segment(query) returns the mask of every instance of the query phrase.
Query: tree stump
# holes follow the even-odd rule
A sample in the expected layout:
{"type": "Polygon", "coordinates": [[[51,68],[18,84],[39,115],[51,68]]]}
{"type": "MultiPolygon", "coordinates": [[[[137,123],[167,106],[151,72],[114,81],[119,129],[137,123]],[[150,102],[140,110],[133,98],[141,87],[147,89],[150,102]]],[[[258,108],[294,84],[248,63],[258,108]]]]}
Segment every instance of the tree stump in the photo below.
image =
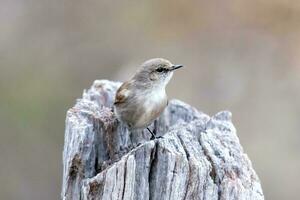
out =
{"type": "Polygon", "coordinates": [[[188,200],[205,199],[209,200],[220,199],[224,200],[235,199],[245,200],[264,199],[259,179],[252,167],[250,160],[243,151],[236,134],[236,130],[231,121],[231,113],[226,110],[211,117],[178,100],[172,100],[161,116],[149,127],[164,137],[149,141],[150,135],[147,130],[131,133],[116,119],[112,110],[115,93],[121,83],[104,80],[96,80],[90,90],[84,91],[82,99],[77,100],[76,105],[67,112],[63,158],[63,172],[62,199],[67,200],[88,199],[111,200],[144,200],[148,199],[159,200],[188,200]]]}

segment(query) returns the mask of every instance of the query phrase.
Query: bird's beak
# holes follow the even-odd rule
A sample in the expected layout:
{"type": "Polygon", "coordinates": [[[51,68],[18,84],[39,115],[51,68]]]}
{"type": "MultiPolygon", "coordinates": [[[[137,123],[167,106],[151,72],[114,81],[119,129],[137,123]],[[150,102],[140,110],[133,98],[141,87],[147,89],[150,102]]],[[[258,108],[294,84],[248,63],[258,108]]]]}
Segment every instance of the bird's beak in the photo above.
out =
{"type": "Polygon", "coordinates": [[[173,65],[171,69],[171,71],[177,70],[178,69],[184,66],[182,65],[173,65]]]}

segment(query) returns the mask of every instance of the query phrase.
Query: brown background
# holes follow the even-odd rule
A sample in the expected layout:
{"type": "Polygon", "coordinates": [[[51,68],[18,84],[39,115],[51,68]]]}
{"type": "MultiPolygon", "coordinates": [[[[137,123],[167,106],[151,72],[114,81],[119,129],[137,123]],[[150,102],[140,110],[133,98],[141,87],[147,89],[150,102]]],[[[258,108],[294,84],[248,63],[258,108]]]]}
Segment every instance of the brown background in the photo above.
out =
{"type": "Polygon", "coordinates": [[[94,79],[126,80],[144,60],[154,57],[163,57],[187,67],[176,73],[167,90],[170,97],[180,99],[211,115],[223,109],[231,110],[241,143],[249,156],[262,182],[264,193],[267,199],[277,200],[284,199],[297,199],[300,188],[299,180],[300,176],[300,138],[299,134],[300,124],[300,3],[296,0],[257,0],[239,1],[235,0],[189,1],[184,0],[174,1],[149,1],[51,0],[1,0],[0,5],[0,145],[0,199],[17,199],[28,200],[39,199],[48,200],[59,199],[62,173],[62,156],[65,112],[75,103],[75,99],[81,96],[83,89],[89,87],[94,79]]]}

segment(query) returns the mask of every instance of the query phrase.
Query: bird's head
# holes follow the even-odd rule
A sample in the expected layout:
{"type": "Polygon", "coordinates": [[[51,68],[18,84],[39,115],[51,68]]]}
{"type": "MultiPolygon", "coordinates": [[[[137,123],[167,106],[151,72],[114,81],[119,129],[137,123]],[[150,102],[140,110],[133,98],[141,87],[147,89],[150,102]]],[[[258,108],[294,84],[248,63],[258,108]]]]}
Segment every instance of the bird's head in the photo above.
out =
{"type": "Polygon", "coordinates": [[[184,66],[182,65],[175,65],[173,64],[169,61],[165,59],[161,58],[155,58],[148,60],[143,63],[140,68],[136,73],[134,77],[135,81],[141,81],[150,86],[165,87],[172,77],[175,70],[180,68],[184,66]]]}

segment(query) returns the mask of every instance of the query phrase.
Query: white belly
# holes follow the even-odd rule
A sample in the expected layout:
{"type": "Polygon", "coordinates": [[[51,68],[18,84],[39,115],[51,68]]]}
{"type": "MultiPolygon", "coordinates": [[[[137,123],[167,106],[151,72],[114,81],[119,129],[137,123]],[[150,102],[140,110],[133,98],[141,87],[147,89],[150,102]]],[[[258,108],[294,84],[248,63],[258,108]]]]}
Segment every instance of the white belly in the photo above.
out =
{"type": "Polygon", "coordinates": [[[153,92],[149,94],[145,94],[140,101],[143,102],[143,108],[140,109],[144,111],[140,114],[140,115],[136,123],[135,122],[135,127],[140,128],[144,128],[151,124],[161,113],[164,109],[167,104],[167,97],[164,91],[162,92],[158,93],[153,92]]]}

